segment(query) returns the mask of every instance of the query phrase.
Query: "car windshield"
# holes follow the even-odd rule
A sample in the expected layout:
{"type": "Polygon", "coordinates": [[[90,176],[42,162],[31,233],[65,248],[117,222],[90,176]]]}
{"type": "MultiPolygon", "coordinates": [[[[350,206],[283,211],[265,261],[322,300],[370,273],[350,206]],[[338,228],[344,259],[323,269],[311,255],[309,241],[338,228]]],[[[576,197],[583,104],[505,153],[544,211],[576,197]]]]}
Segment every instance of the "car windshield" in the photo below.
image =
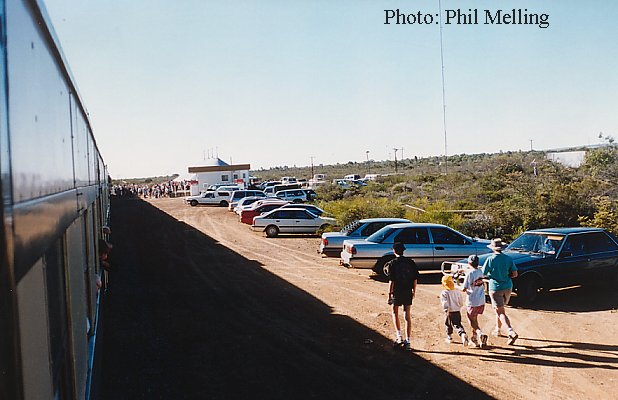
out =
{"type": "Polygon", "coordinates": [[[348,224],[342,228],[340,232],[345,235],[348,235],[355,230],[361,225],[361,222],[357,220],[348,224]]]}
{"type": "Polygon", "coordinates": [[[507,250],[521,252],[538,253],[542,253],[555,255],[557,251],[560,247],[564,238],[564,235],[553,234],[549,233],[524,233],[511,243],[507,248],[507,250]]]}
{"type": "Polygon", "coordinates": [[[385,239],[386,237],[390,236],[390,235],[395,229],[388,226],[386,226],[374,233],[365,239],[368,241],[376,243],[382,243],[385,239]]]}

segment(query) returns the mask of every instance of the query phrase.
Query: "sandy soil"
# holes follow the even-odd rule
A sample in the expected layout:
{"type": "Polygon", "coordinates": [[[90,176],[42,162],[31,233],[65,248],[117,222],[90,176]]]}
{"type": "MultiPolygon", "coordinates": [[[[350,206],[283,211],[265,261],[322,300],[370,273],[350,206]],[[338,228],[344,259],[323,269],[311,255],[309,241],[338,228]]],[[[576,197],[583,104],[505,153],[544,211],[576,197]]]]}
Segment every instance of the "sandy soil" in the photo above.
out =
{"type": "MultiPolygon", "coordinates": [[[[114,200],[112,207],[115,276],[104,305],[103,370],[100,398],[239,398],[243,397],[280,398],[310,398],[339,395],[345,398],[481,398],[485,396],[506,399],[533,398],[537,399],[614,398],[618,387],[618,289],[601,285],[549,292],[534,308],[511,306],[507,311],[520,337],[515,346],[506,346],[506,337],[489,338],[489,349],[467,349],[458,342],[449,345],[444,342],[443,317],[439,303],[439,274],[424,274],[413,307],[413,353],[392,350],[393,330],[386,298],[387,283],[372,277],[371,271],[349,269],[339,266],[338,259],[321,257],[316,251],[320,241],[317,236],[281,236],[272,240],[242,224],[234,213],[218,207],[189,207],[180,199],[114,200]]],[[[487,333],[494,327],[493,312],[489,306],[479,320],[487,333]]]]}

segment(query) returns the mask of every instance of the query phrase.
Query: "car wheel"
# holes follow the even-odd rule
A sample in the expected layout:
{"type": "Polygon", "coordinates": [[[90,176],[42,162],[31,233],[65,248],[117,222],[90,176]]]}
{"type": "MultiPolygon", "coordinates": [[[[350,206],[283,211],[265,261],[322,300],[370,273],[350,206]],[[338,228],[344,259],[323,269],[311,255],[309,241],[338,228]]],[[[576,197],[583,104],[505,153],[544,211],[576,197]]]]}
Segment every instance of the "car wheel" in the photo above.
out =
{"type": "Polygon", "coordinates": [[[267,237],[272,238],[277,236],[279,232],[278,226],[270,225],[266,227],[265,232],[267,237]]]}
{"type": "Polygon", "coordinates": [[[388,271],[385,270],[385,267],[388,262],[395,258],[394,256],[386,256],[380,259],[379,259],[375,266],[374,265],[373,271],[377,274],[381,276],[388,276],[388,271]]]}
{"type": "Polygon", "coordinates": [[[529,304],[535,302],[539,297],[541,293],[542,289],[542,282],[540,278],[536,275],[532,275],[528,276],[524,275],[524,276],[520,278],[517,289],[517,296],[521,302],[525,304],[529,304]]]}
{"type": "Polygon", "coordinates": [[[195,200],[191,200],[190,203],[190,205],[194,207],[198,205],[198,202],[195,200]]]}
{"type": "Polygon", "coordinates": [[[226,207],[228,206],[228,202],[224,200],[223,200],[218,204],[222,207],[226,207]]]}

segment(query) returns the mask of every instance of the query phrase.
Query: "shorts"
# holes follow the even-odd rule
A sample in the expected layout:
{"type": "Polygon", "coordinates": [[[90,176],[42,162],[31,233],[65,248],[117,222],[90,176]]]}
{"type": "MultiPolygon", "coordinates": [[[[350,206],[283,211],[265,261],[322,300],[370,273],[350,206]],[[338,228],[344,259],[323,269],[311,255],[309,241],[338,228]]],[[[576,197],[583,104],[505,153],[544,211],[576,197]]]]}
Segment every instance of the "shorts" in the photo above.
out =
{"type": "Polygon", "coordinates": [[[495,292],[490,291],[489,293],[492,305],[495,308],[502,307],[508,304],[512,292],[512,288],[507,289],[495,291],[495,292]]]}
{"type": "Polygon", "coordinates": [[[394,300],[393,305],[397,306],[406,305],[411,305],[412,303],[412,290],[405,290],[403,291],[395,291],[393,294],[393,298],[394,300]]]}
{"type": "Polygon", "coordinates": [[[469,319],[471,319],[475,318],[479,315],[483,314],[485,306],[484,303],[483,305],[477,306],[468,306],[467,309],[467,315],[469,319]]]}

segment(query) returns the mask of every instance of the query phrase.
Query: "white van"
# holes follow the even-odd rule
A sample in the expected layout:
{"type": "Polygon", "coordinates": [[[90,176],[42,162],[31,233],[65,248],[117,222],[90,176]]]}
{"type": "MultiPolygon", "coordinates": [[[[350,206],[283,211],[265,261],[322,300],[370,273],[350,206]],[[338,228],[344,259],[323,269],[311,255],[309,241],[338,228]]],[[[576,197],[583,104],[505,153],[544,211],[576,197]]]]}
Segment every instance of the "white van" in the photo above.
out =
{"type": "Polygon", "coordinates": [[[360,180],[361,178],[362,177],[358,174],[348,174],[350,175],[346,175],[343,179],[347,181],[351,181],[360,180]]]}

